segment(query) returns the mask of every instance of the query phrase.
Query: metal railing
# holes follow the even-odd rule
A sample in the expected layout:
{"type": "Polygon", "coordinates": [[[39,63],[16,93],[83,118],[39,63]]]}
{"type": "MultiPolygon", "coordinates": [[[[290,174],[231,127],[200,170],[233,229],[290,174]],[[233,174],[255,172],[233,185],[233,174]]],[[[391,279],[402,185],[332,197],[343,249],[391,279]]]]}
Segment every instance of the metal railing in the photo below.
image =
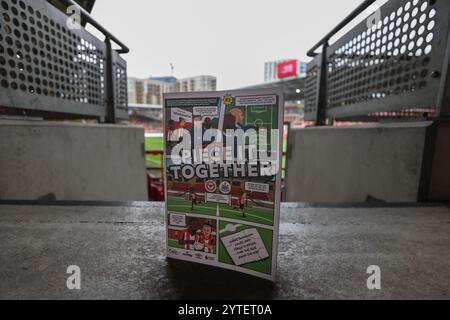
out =
{"type": "Polygon", "coordinates": [[[41,115],[47,118],[96,118],[108,123],[114,123],[119,119],[128,119],[127,78],[127,62],[119,56],[130,51],[127,47],[92,18],[89,13],[71,0],[59,0],[67,6],[76,5],[82,19],[100,31],[106,37],[103,42],[87,31],[84,27],[70,28],[67,22],[69,17],[45,0],[0,0],[0,112],[4,113],[32,115],[41,115]],[[113,43],[119,46],[118,50],[113,49],[113,43]]]}
{"type": "Polygon", "coordinates": [[[449,65],[450,55],[449,37],[450,19],[450,0],[390,0],[379,8],[379,13],[361,22],[332,44],[330,42],[333,37],[377,1],[373,0],[366,0],[309,51],[308,55],[314,58],[309,64],[305,92],[305,119],[323,125],[329,120],[350,120],[377,119],[387,116],[412,116],[442,117],[450,115],[449,65]],[[320,54],[315,52],[321,48],[320,54]]]}

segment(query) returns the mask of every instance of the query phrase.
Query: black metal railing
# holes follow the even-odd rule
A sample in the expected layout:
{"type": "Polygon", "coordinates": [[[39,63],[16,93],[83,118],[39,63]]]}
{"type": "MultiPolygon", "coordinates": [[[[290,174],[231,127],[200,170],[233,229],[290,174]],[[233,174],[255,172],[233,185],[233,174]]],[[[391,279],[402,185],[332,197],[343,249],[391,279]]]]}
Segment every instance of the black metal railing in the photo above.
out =
{"type": "Polygon", "coordinates": [[[314,58],[309,64],[305,93],[306,97],[305,110],[307,120],[315,121],[319,125],[324,124],[329,120],[348,120],[375,119],[386,116],[414,116],[441,117],[450,115],[449,67],[450,53],[449,39],[450,17],[450,0],[390,0],[379,8],[379,12],[358,24],[334,43],[330,43],[333,37],[377,1],[369,0],[364,2],[310,50],[307,54],[314,58]]]}
{"type": "Polygon", "coordinates": [[[115,123],[117,119],[128,119],[127,86],[127,63],[119,54],[130,52],[127,47],[91,17],[89,13],[71,0],[59,0],[67,6],[76,6],[82,20],[93,26],[106,37],[103,42],[81,27],[72,28],[68,22],[69,17],[45,0],[0,0],[0,112],[9,113],[19,112],[32,115],[39,114],[48,117],[70,118],[77,117],[97,118],[108,123],[115,123]],[[113,49],[113,44],[117,45],[119,49],[113,49]]]}

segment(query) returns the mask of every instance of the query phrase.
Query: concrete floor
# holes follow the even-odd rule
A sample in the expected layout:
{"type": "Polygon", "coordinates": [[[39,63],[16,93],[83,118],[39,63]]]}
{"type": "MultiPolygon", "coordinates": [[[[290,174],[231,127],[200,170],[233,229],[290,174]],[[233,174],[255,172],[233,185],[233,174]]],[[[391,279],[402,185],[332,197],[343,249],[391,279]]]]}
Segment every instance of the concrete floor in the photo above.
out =
{"type": "Polygon", "coordinates": [[[190,264],[167,261],[165,257],[165,233],[163,209],[160,204],[137,203],[124,206],[36,206],[0,205],[0,299],[215,299],[219,298],[232,299],[450,299],[450,209],[446,207],[311,208],[289,204],[282,209],[278,281],[276,285],[232,272],[190,264]],[[66,270],[69,265],[79,265],[82,270],[82,291],[69,291],[66,287],[66,270]],[[382,290],[370,291],[366,286],[368,265],[379,265],[382,273],[382,290]]]}

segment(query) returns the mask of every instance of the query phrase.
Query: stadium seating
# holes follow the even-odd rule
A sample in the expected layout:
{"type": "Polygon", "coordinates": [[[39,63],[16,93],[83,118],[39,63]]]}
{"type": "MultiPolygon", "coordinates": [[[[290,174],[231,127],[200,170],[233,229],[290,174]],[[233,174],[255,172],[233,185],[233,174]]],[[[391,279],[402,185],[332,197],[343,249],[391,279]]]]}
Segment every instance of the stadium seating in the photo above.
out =
{"type": "Polygon", "coordinates": [[[189,183],[181,182],[175,182],[175,180],[172,184],[172,189],[173,191],[184,192],[188,191],[190,189],[190,185],[189,183]]]}

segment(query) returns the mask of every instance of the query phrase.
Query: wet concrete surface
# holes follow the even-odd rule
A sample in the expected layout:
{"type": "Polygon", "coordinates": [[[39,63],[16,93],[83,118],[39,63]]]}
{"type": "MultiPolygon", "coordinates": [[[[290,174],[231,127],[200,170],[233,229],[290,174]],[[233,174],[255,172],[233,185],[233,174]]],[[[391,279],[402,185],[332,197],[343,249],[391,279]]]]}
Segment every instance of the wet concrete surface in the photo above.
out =
{"type": "Polygon", "coordinates": [[[450,299],[450,208],[443,206],[344,207],[310,207],[302,205],[288,204],[283,206],[280,234],[280,251],[278,259],[278,279],[276,285],[233,272],[198,265],[167,260],[165,256],[165,237],[164,212],[161,204],[136,203],[123,206],[80,206],[76,205],[54,206],[0,205],[0,299],[304,299],[450,299]],[[82,273],[82,288],[78,291],[69,291],[66,286],[68,265],[79,265],[82,273]],[[381,267],[381,290],[368,290],[366,284],[368,276],[367,269],[371,264],[381,267]]]}

